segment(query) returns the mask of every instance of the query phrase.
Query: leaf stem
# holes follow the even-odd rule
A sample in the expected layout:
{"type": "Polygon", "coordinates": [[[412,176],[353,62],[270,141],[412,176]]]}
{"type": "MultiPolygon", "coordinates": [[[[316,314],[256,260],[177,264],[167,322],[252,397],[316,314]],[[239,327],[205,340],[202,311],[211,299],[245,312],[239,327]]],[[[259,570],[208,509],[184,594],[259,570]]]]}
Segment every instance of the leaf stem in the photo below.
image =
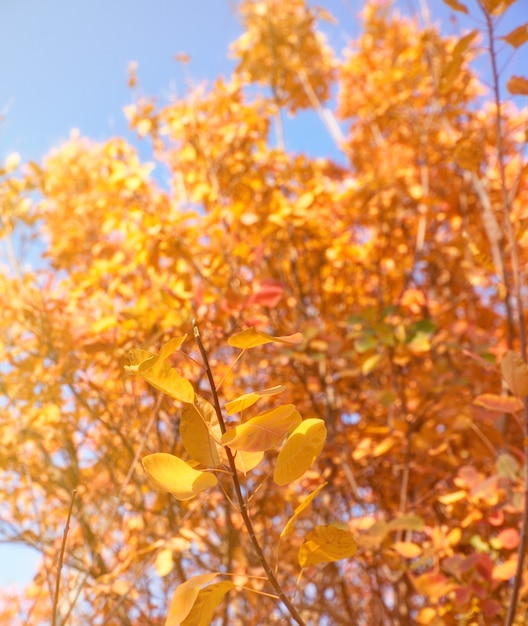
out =
{"type": "MultiPolygon", "coordinates": [[[[295,622],[301,626],[306,626],[298,611],[284,592],[264,554],[261,546],[256,536],[250,516],[247,509],[247,504],[244,498],[238,476],[234,457],[229,447],[225,446],[226,453],[232,476],[233,483],[241,515],[248,533],[251,543],[259,561],[265,572],[268,580],[287,609],[295,622]]],[[[196,320],[193,320],[193,326],[194,334],[204,365],[205,370],[213,397],[213,403],[222,433],[226,433],[226,428],[213,375],[209,363],[208,357],[202,342],[196,320]]]]}

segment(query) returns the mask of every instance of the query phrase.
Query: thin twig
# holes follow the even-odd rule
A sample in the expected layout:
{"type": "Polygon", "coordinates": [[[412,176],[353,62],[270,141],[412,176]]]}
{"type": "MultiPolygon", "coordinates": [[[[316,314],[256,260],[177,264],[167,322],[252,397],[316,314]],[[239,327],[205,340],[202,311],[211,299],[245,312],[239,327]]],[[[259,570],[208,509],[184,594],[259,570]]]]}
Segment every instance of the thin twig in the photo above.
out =
{"type": "MultiPolygon", "coordinates": [[[[499,174],[501,183],[502,201],[504,216],[504,227],[509,247],[517,310],[517,321],[522,359],[526,362],[527,356],[527,347],[523,305],[521,294],[521,275],[519,262],[518,251],[511,222],[510,200],[506,186],[506,175],[505,171],[500,89],[494,38],[494,26],[491,13],[484,5],[482,1],[478,1],[486,21],[488,36],[496,115],[495,121],[496,129],[499,174]]],[[[505,626],[512,626],[515,618],[520,589],[522,581],[525,557],[528,544],[528,443],[524,444],[524,503],[521,527],[521,535],[517,555],[517,565],[505,622],[505,626]]],[[[524,442],[528,441],[528,397],[524,397],[524,442]]]]}
{"type": "Polygon", "coordinates": [[[60,584],[61,573],[63,565],[64,555],[67,537],[75,498],[77,491],[78,490],[74,489],[72,491],[70,504],[66,523],[63,534],[63,538],[57,568],[55,591],[53,605],[52,626],[56,626],[57,622],[57,613],[59,600],[60,584]]]}
{"type": "MultiPolygon", "coordinates": [[[[267,578],[282,602],[288,610],[293,620],[301,626],[306,626],[298,611],[284,592],[264,554],[261,546],[256,536],[250,516],[247,509],[247,504],[242,493],[240,482],[238,476],[234,457],[229,447],[226,445],[225,449],[229,465],[232,475],[233,484],[237,498],[239,509],[253,547],[258,559],[266,574],[267,578]]],[[[226,432],[226,428],[213,375],[209,363],[208,357],[202,342],[196,320],[193,320],[194,335],[201,355],[213,398],[213,403],[217,416],[222,434],[226,432]]]]}

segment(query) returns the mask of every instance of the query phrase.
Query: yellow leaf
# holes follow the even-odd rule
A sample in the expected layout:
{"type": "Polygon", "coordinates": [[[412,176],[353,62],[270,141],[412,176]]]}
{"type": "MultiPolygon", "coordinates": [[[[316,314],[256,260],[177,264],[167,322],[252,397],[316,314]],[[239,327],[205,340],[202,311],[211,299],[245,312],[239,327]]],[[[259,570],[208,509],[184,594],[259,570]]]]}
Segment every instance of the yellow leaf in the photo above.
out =
{"type": "Polygon", "coordinates": [[[172,598],[165,626],[181,626],[182,622],[187,616],[191,610],[202,586],[208,583],[216,577],[218,573],[209,573],[195,576],[178,586],[172,598]]]}
{"type": "Polygon", "coordinates": [[[138,349],[134,349],[129,352],[129,356],[131,364],[124,369],[130,373],[142,376],[147,382],[157,389],[165,393],[175,399],[183,402],[192,403],[194,399],[194,390],[190,382],[181,376],[166,360],[174,351],[180,347],[187,336],[177,338],[173,338],[163,346],[158,354],[154,355],[144,350],[138,349]]]}
{"type": "Polygon", "coordinates": [[[301,416],[292,404],[281,406],[259,415],[228,431],[222,435],[222,442],[234,450],[242,450],[248,452],[266,451],[280,445],[286,435],[296,428],[301,422],[301,416]]]}
{"type": "Polygon", "coordinates": [[[503,37],[500,38],[504,40],[508,43],[514,48],[518,48],[528,41],[528,23],[525,23],[512,31],[503,37]]]}
{"type": "Polygon", "coordinates": [[[238,471],[242,472],[245,475],[251,470],[255,468],[262,460],[264,456],[264,451],[256,452],[252,452],[238,451],[235,458],[235,465],[238,471]]]}
{"type": "Polygon", "coordinates": [[[281,486],[289,483],[301,477],[309,468],[320,453],[324,445],[326,438],[326,427],[323,420],[316,418],[311,418],[301,422],[289,437],[277,458],[273,478],[275,483],[281,486]]]}
{"type": "Polygon", "coordinates": [[[297,506],[292,517],[288,521],[280,535],[281,538],[290,534],[293,532],[294,525],[296,520],[299,516],[309,505],[313,500],[319,493],[328,483],[326,482],[319,486],[305,498],[301,504],[297,506]]]}
{"type": "Polygon", "coordinates": [[[208,401],[196,394],[194,404],[184,403],[181,416],[179,428],[183,446],[189,455],[197,462],[209,467],[219,467],[226,459],[225,451],[220,443],[221,433],[215,409],[208,401]]]}
{"type": "Polygon", "coordinates": [[[441,73],[439,90],[441,94],[447,93],[453,86],[460,73],[463,64],[466,59],[464,55],[474,39],[478,34],[478,30],[473,30],[458,41],[454,48],[449,61],[443,69],[441,73]]]}
{"type": "Polygon", "coordinates": [[[161,578],[167,575],[172,571],[174,564],[172,550],[168,548],[165,548],[158,553],[156,557],[154,565],[157,573],[161,578]]]}
{"type": "Polygon", "coordinates": [[[318,526],[308,534],[299,550],[299,563],[302,568],[312,565],[325,562],[332,562],[351,557],[355,554],[357,548],[356,543],[351,533],[333,526],[318,526]]]}
{"type": "Polygon", "coordinates": [[[417,544],[410,542],[400,541],[402,542],[396,542],[391,546],[398,554],[404,558],[416,558],[422,553],[422,549],[417,544]]]}
{"type": "Polygon", "coordinates": [[[187,616],[181,624],[181,626],[209,626],[211,625],[216,607],[220,604],[227,593],[236,587],[231,581],[222,581],[224,582],[215,583],[200,590],[196,599],[190,611],[187,616]]]}
{"type": "Polygon", "coordinates": [[[265,396],[278,394],[284,391],[286,387],[282,385],[280,385],[256,392],[255,391],[245,394],[225,404],[226,410],[229,416],[234,413],[242,411],[256,403],[261,397],[265,396]]]}
{"type": "Polygon", "coordinates": [[[197,471],[180,458],[171,454],[163,453],[154,453],[143,458],[142,463],[145,470],[148,475],[159,489],[173,494],[177,499],[182,501],[191,499],[204,490],[217,484],[217,478],[213,473],[197,471]]]}
{"type": "Polygon", "coordinates": [[[495,16],[501,15],[508,7],[518,0],[481,0],[482,6],[491,14],[495,16]]]}
{"type": "Polygon", "coordinates": [[[374,354],[367,358],[362,364],[361,369],[363,375],[367,375],[371,373],[378,365],[384,356],[380,354],[374,354]]]}
{"type": "Polygon", "coordinates": [[[528,78],[521,76],[512,76],[509,80],[506,86],[509,92],[514,95],[528,95],[528,78]]]}
{"type": "Polygon", "coordinates": [[[508,351],[501,361],[501,371],[503,378],[511,391],[514,395],[520,398],[528,395],[528,366],[519,355],[512,351],[508,351]]]}
{"type": "Polygon", "coordinates": [[[234,347],[243,349],[247,349],[273,342],[289,344],[294,344],[302,342],[303,338],[300,332],[292,335],[276,337],[264,332],[258,330],[252,327],[245,330],[233,336],[228,340],[228,344],[234,347]]]}

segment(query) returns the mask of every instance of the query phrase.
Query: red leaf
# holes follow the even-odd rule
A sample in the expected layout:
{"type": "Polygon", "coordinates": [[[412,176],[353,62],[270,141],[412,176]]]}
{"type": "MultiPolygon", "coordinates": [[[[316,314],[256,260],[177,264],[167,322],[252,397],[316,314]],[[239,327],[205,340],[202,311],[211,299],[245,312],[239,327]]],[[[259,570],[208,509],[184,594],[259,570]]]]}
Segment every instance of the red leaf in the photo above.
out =
{"type": "Polygon", "coordinates": [[[254,293],[248,298],[248,304],[253,304],[270,307],[271,308],[275,307],[280,301],[284,292],[284,286],[282,282],[272,279],[263,279],[257,283],[254,289],[254,293]]]}

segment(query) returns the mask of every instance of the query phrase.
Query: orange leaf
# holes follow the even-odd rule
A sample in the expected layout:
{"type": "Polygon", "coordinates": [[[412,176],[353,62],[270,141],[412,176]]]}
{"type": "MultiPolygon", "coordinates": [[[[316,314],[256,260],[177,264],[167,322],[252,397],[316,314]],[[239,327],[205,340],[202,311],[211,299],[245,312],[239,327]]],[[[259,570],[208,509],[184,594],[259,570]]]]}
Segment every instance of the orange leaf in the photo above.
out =
{"type": "Polygon", "coordinates": [[[512,31],[500,39],[506,40],[505,41],[515,48],[518,48],[528,41],[528,23],[525,23],[512,31]]]}
{"type": "Polygon", "coordinates": [[[528,395],[528,366],[519,355],[512,351],[508,351],[501,361],[501,372],[504,379],[513,394],[518,397],[521,398],[528,395]]]}
{"type": "Polygon", "coordinates": [[[467,14],[468,14],[468,10],[466,6],[462,3],[457,0],[443,0],[445,4],[454,10],[460,12],[467,14]]]}
{"type": "Polygon", "coordinates": [[[480,406],[490,411],[502,413],[515,413],[523,409],[523,404],[520,398],[508,396],[501,396],[494,394],[481,394],[475,398],[474,403],[475,405],[480,406]]]}
{"type": "Polygon", "coordinates": [[[518,76],[512,76],[509,80],[506,86],[509,92],[514,95],[528,95],[528,80],[526,77],[518,76]]]}

